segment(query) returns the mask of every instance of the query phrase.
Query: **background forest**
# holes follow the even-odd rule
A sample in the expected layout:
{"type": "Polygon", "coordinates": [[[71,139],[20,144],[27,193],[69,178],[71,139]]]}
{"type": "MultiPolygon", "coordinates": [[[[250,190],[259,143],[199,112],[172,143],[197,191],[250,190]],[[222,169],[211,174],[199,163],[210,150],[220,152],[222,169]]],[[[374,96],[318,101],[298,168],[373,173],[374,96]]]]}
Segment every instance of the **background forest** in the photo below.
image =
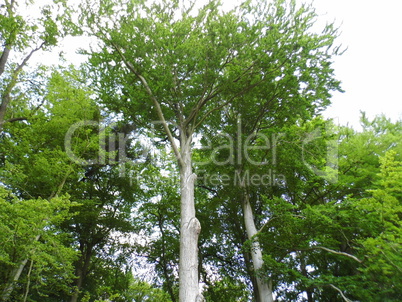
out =
{"type": "Polygon", "coordinates": [[[230,11],[222,10],[219,2],[212,0],[203,5],[174,1],[151,2],[123,0],[86,1],[78,5],[65,0],[44,4],[39,1],[2,0],[0,7],[0,301],[98,301],[218,302],[237,301],[358,301],[371,302],[402,301],[402,121],[393,122],[382,115],[370,120],[362,113],[360,131],[323,118],[321,113],[331,102],[331,94],[341,90],[341,79],[335,79],[332,60],[343,51],[337,44],[338,30],[332,23],[317,31],[314,25],[317,18],[313,7],[290,1],[248,1],[230,11]],[[95,41],[91,49],[81,51],[85,61],[82,65],[71,65],[60,56],[60,65],[32,64],[35,55],[50,52],[68,36],[79,36],[95,41]]]}

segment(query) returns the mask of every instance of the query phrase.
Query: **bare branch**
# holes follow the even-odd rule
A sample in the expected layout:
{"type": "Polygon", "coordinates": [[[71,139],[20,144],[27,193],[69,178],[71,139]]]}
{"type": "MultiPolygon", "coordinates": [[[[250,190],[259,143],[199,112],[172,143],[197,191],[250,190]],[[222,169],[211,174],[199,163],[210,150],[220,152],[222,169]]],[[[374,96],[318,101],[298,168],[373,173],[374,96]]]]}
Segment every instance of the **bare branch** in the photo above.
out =
{"type": "Polygon", "coordinates": [[[345,256],[354,260],[358,262],[358,263],[362,263],[363,261],[356,257],[350,254],[343,252],[336,251],[325,247],[317,246],[315,246],[310,249],[319,249],[324,250],[333,254],[335,254],[345,256]]]}
{"type": "Polygon", "coordinates": [[[30,53],[25,57],[23,61],[19,64],[14,72],[17,75],[21,70],[27,63],[33,54],[37,51],[41,49],[42,49],[45,44],[45,42],[43,42],[36,48],[32,49],[30,53]]]}
{"type": "Polygon", "coordinates": [[[4,120],[4,124],[6,123],[10,123],[18,121],[24,121],[28,120],[28,117],[18,117],[16,118],[12,118],[5,121],[4,120]]]}
{"type": "MultiPolygon", "coordinates": [[[[189,116],[186,120],[185,122],[185,126],[189,125],[192,121],[196,119],[201,109],[205,106],[207,102],[215,97],[219,93],[217,89],[215,88],[213,88],[210,92],[207,97],[205,97],[201,98],[195,107],[194,106],[189,116]]],[[[193,129],[197,128],[200,124],[201,123],[197,123],[196,125],[195,123],[193,129]]],[[[204,119],[203,117],[202,122],[204,119]]]]}
{"type": "Polygon", "coordinates": [[[352,300],[348,299],[340,289],[332,284],[329,284],[329,286],[338,291],[344,300],[344,301],[349,302],[353,302],[352,300]]]}

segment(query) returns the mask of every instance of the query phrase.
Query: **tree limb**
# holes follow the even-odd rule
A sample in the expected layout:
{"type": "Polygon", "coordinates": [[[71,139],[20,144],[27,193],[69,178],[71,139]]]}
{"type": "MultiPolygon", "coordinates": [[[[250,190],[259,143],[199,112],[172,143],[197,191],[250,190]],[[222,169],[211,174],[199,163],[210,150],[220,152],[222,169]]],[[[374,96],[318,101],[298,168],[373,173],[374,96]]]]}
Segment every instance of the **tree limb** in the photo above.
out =
{"type": "Polygon", "coordinates": [[[24,121],[28,120],[28,117],[15,117],[17,118],[12,118],[5,121],[4,120],[4,124],[6,123],[10,123],[18,121],[24,121]]]}
{"type": "Polygon", "coordinates": [[[400,267],[393,262],[384,252],[385,251],[380,250],[380,251],[383,255],[391,264],[393,266],[400,272],[402,273],[402,271],[401,267],[400,267]]]}
{"type": "Polygon", "coordinates": [[[157,114],[161,122],[170,142],[175,154],[178,161],[181,166],[183,165],[183,161],[179,150],[174,140],[174,138],[169,128],[162,111],[160,104],[154,95],[148,83],[144,77],[138,71],[134,66],[130,63],[122,52],[118,45],[111,41],[110,42],[118,53],[124,63],[131,72],[136,75],[138,79],[139,79],[146,90],[147,93],[150,97],[153,102],[157,112],[157,114]]]}
{"type": "Polygon", "coordinates": [[[10,51],[10,48],[6,45],[3,50],[3,52],[0,58],[0,76],[2,75],[5,69],[6,62],[7,62],[10,51]]]}
{"type": "Polygon", "coordinates": [[[45,42],[44,41],[41,45],[36,48],[31,50],[30,52],[12,73],[11,79],[7,86],[6,87],[1,99],[2,99],[2,101],[0,107],[0,131],[2,131],[3,125],[5,123],[4,119],[6,114],[7,108],[11,100],[11,92],[14,87],[16,84],[18,75],[22,69],[27,63],[33,54],[44,46],[45,42]]]}
{"type": "Polygon", "coordinates": [[[329,284],[329,286],[338,291],[344,300],[344,301],[349,302],[353,302],[352,300],[348,299],[340,289],[332,284],[329,284]]]}
{"type": "MultiPolygon", "coordinates": [[[[7,45],[7,42],[6,45],[4,47],[3,52],[0,58],[0,76],[2,75],[5,69],[5,66],[8,60],[9,55],[11,50],[11,45],[7,45]]],[[[6,8],[10,18],[11,17],[12,17],[13,12],[14,0],[12,0],[9,4],[6,0],[6,8]]]]}
{"type": "Polygon", "coordinates": [[[28,61],[35,52],[41,49],[42,49],[45,44],[45,42],[42,42],[39,46],[31,50],[29,54],[25,57],[23,61],[19,64],[14,72],[17,75],[21,70],[27,63],[28,61]]]}
{"type": "Polygon", "coordinates": [[[324,250],[333,254],[335,254],[345,256],[354,260],[358,262],[358,263],[362,263],[363,261],[356,257],[350,254],[343,252],[339,252],[325,247],[317,246],[313,246],[315,247],[311,247],[311,249],[319,249],[324,250]]]}
{"type": "MultiPolygon", "coordinates": [[[[194,106],[185,122],[185,126],[189,125],[191,122],[197,118],[198,114],[202,108],[203,107],[205,106],[208,101],[215,97],[219,93],[216,88],[212,88],[208,95],[208,96],[200,98],[196,106],[194,106]]],[[[200,123],[196,124],[199,125],[199,124],[200,123]]]]}

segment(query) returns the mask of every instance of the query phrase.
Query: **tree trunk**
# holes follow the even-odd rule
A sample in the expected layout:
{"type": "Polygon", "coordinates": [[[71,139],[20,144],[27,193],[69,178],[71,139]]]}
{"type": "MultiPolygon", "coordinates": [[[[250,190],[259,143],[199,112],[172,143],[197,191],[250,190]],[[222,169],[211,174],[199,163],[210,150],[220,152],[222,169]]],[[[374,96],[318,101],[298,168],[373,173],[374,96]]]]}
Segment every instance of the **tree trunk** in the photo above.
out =
{"type": "Polygon", "coordinates": [[[85,251],[82,256],[82,260],[78,265],[80,266],[76,268],[77,279],[76,284],[76,288],[70,300],[70,302],[77,302],[82,285],[88,272],[92,254],[92,247],[88,246],[86,250],[84,246],[85,251]]]}
{"type": "MultiPolygon", "coordinates": [[[[252,284],[253,296],[256,302],[261,302],[260,299],[258,289],[257,279],[254,273],[254,270],[251,258],[251,253],[247,252],[249,251],[244,250],[243,253],[243,255],[246,267],[247,273],[249,274],[251,283],[252,284]]],[[[244,242],[248,239],[244,238],[243,242],[244,242]]]]}
{"type": "Polygon", "coordinates": [[[21,274],[24,268],[28,261],[28,259],[24,259],[17,268],[13,269],[11,274],[12,278],[11,278],[9,283],[7,284],[2,293],[1,300],[2,301],[8,301],[9,298],[11,294],[14,289],[15,283],[18,281],[21,274]]]}
{"type": "MultiPolygon", "coordinates": [[[[10,275],[10,281],[6,286],[3,291],[1,297],[1,301],[8,301],[9,298],[11,294],[14,289],[15,284],[19,279],[22,273],[24,268],[29,260],[30,259],[26,258],[20,264],[17,268],[13,269],[10,275]]],[[[37,235],[34,240],[34,241],[38,241],[40,239],[40,235],[37,235]]]]}
{"type": "Polygon", "coordinates": [[[182,133],[181,140],[181,153],[180,168],[181,190],[181,214],[180,249],[179,274],[179,302],[188,302],[203,301],[203,298],[199,291],[198,268],[198,238],[201,230],[201,226],[199,220],[195,216],[194,186],[196,175],[192,173],[191,150],[191,137],[187,137],[182,133]]]}
{"type": "Polygon", "coordinates": [[[252,240],[252,246],[251,255],[258,288],[259,301],[264,302],[273,302],[272,287],[272,283],[262,278],[258,274],[258,270],[262,268],[263,265],[262,252],[259,242],[253,237],[257,234],[257,229],[255,225],[253,214],[249,199],[247,192],[244,192],[243,209],[244,219],[246,230],[249,240],[252,240]]]}
{"type": "Polygon", "coordinates": [[[2,98],[0,106],[0,132],[2,132],[4,123],[5,121],[5,117],[7,109],[9,103],[11,98],[9,92],[6,90],[8,90],[7,88],[2,97],[2,98]]]}

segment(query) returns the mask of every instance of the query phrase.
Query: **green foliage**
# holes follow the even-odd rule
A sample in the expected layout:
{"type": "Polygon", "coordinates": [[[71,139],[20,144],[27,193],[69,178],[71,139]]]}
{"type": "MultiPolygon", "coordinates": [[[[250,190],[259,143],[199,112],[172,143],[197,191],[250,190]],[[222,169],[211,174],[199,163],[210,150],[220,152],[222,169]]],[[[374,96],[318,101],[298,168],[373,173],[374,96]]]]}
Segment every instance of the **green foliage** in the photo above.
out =
{"type": "MultiPolygon", "coordinates": [[[[68,197],[60,197],[49,200],[40,199],[20,200],[1,186],[0,211],[1,249],[0,253],[1,281],[1,291],[12,283],[17,269],[26,261],[30,262],[32,272],[20,279],[13,285],[26,291],[33,290],[37,292],[39,296],[45,296],[52,291],[58,291],[67,295],[69,289],[69,283],[73,278],[73,270],[72,261],[76,259],[77,253],[66,245],[70,240],[67,234],[60,233],[60,224],[71,217],[69,210],[72,205],[68,197]]],[[[22,301],[16,292],[12,297],[12,301],[22,301]]]]}
{"type": "Polygon", "coordinates": [[[244,302],[249,301],[245,284],[234,280],[230,278],[224,278],[226,279],[219,280],[211,283],[205,290],[204,297],[206,301],[229,301],[244,302]]]}
{"type": "MultiPolygon", "coordinates": [[[[324,35],[309,34],[309,28],[315,16],[308,8],[296,9],[294,4],[288,7],[281,1],[269,5],[254,7],[243,6],[228,13],[223,13],[218,3],[211,1],[198,11],[194,8],[181,8],[178,2],[151,5],[130,1],[98,7],[89,3],[84,14],[91,32],[102,40],[103,48],[98,52],[91,53],[90,64],[94,81],[104,103],[113,111],[124,114],[126,118],[140,125],[144,125],[144,116],[148,122],[158,120],[147,91],[139,79],[128,66],[133,66],[138,74],[143,76],[153,94],[161,104],[166,119],[175,125],[181,124],[176,118],[175,108],[181,108],[184,118],[195,116],[194,126],[203,124],[207,129],[203,114],[219,115],[229,102],[235,104],[236,115],[240,112],[246,114],[245,120],[249,121],[249,116],[258,116],[270,112],[270,119],[283,120],[295,119],[301,116],[309,116],[329,103],[330,91],[339,89],[339,84],[334,78],[330,65],[331,47],[337,34],[335,30],[328,27],[324,35]]],[[[221,117],[215,116],[207,122],[217,128],[221,117]]]]}
{"type": "MultiPolygon", "coordinates": [[[[364,266],[359,270],[364,274],[364,279],[375,292],[375,298],[371,301],[397,301],[402,293],[402,288],[399,281],[402,277],[402,259],[399,254],[402,247],[402,223],[401,219],[402,215],[401,183],[402,171],[402,162],[395,159],[396,151],[388,151],[381,160],[381,170],[380,175],[379,188],[374,190],[370,191],[372,197],[363,199],[356,202],[356,206],[360,211],[370,225],[370,232],[368,236],[358,240],[364,251],[365,259],[364,266]]],[[[369,292],[363,293],[368,296],[369,292]]]]}
{"type": "Polygon", "coordinates": [[[179,139],[182,132],[195,135],[193,150],[194,169],[198,175],[196,194],[197,216],[203,225],[199,240],[200,276],[206,301],[251,301],[255,298],[256,276],[272,281],[277,301],[329,301],[341,301],[341,296],[360,301],[399,301],[402,294],[401,221],[402,175],[401,122],[394,123],[382,116],[369,120],[363,113],[360,133],[348,127],[337,128],[318,115],[329,104],[332,91],[341,90],[332,68],[332,57],[341,51],[334,44],[339,31],[330,24],[318,35],[312,29],[317,17],[312,7],[291,1],[260,2],[256,5],[249,1],[226,13],[217,1],[211,1],[200,7],[175,1],[149,2],[121,0],[83,3],[78,27],[66,0],[38,7],[39,18],[26,18],[18,6],[9,1],[0,8],[0,39],[3,45],[0,87],[4,117],[1,121],[0,149],[0,291],[11,287],[10,301],[92,301],[178,301],[179,222],[180,197],[177,165],[169,152],[152,97],[158,102],[174,137],[179,139]],[[78,33],[85,30],[101,41],[81,70],[71,68],[23,70],[31,50],[50,49],[67,33],[78,33]],[[249,240],[244,226],[242,206],[245,192],[250,199],[258,234],[249,240]],[[258,240],[263,252],[264,267],[255,273],[251,259],[253,240],[258,240]],[[269,175],[270,183],[241,183],[236,173],[247,173],[256,180],[269,175]],[[119,133],[125,135],[124,148],[113,148],[111,142],[119,133]],[[15,53],[16,62],[7,61],[8,49],[15,53]],[[331,163],[330,150],[338,151],[337,158],[331,163]],[[149,282],[140,281],[145,274],[149,282]]]}
{"type": "Polygon", "coordinates": [[[28,1],[23,0],[19,1],[6,1],[6,4],[1,6],[0,23],[0,34],[3,45],[11,49],[21,52],[38,47],[42,42],[47,47],[57,45],[57,39],[63,36],[67,33],[72,33],[72,23],[64,22],[66,15],[71,15],[71,11],[68,4],[62,1],[55,1],[51,4],[35,3],[35,1],[28,1]],[[26,12],[30,10],[36,12],[29,17],[26,12]]]}

